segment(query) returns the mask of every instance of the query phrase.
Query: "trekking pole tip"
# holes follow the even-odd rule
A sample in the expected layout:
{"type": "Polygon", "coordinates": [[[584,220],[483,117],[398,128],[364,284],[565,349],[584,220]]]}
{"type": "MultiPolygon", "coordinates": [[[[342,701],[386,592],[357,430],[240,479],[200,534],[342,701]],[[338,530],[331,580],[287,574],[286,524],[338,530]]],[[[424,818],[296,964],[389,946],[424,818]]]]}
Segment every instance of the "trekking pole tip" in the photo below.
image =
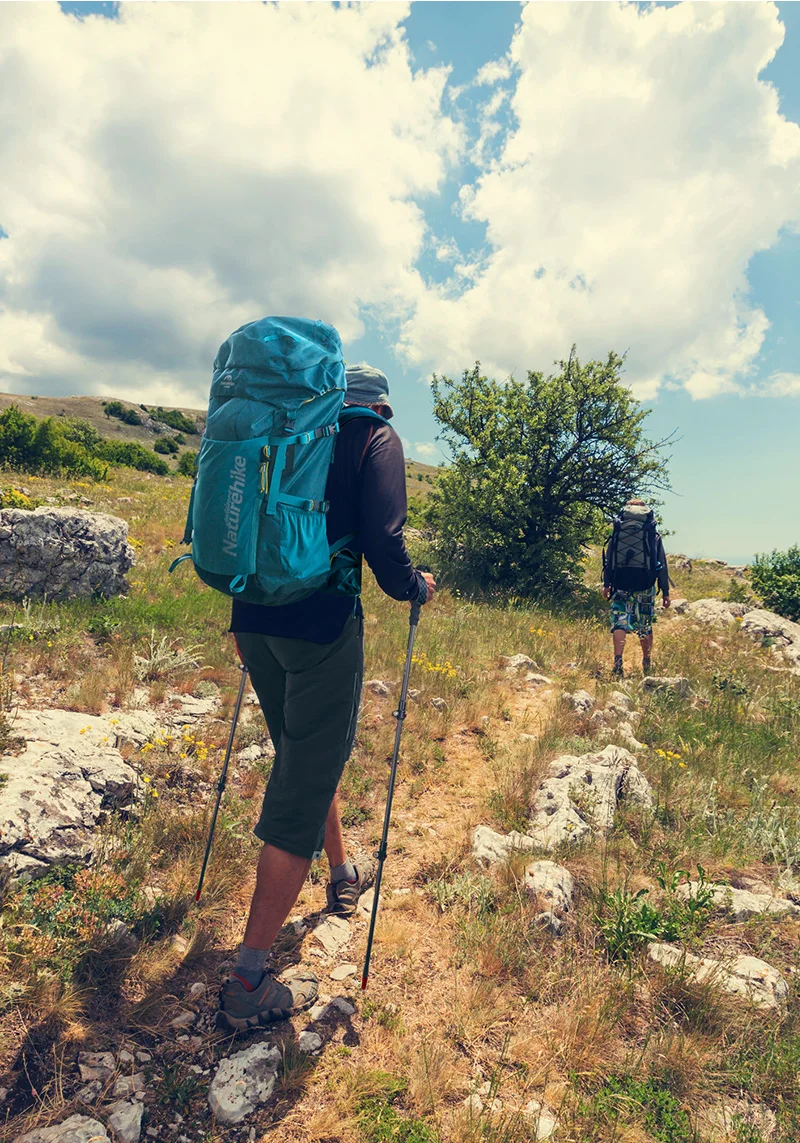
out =
{"type": "Polygon", "coordinates": [[[195,895],[195,901],[197,904],[200,900],[201,894],[201,890],[198,888],[195,895]]]}
{"type": "Polygon", "coordinates": [[[363,975],[362,977],[361,988],[362,991],[366,991],[367,987],[367,975],[363,975]]]}

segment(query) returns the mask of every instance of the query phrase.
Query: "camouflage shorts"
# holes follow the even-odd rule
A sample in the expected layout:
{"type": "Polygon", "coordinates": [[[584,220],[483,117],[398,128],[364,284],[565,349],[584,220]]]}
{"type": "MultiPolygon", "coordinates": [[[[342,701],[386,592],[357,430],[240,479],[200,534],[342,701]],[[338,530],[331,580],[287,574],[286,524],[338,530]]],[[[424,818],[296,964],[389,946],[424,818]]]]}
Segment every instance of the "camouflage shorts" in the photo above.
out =
{"type": "Polygon", "coordinates": [[[656,586],[647,590],[640,592],[631,592],[615,591],[611,600],[611,632],[618,630],[644,638],[651,634],[655,620],[656,586]]]}

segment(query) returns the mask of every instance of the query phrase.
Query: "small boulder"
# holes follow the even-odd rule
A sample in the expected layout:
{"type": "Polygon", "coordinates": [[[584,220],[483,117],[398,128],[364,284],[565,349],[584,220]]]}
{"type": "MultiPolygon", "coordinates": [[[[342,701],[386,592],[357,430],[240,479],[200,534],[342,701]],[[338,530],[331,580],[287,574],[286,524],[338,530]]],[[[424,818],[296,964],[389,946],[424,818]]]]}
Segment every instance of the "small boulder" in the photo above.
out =
{"type": "Polygon", "coordinates": [[[545,911],[536,915],[534,919],[535,924],[549,932],[554,936],[560,936],[564,928],[564,922],[552,911],[545,911]]]}
{"type": "Polygon", "coordinates": [[[35,1129],[17,1137],[13,1143],[110,1143],[106,1128],[98,1120],[79,1114],[71,1116],[59,1124],[35,1129]]]}
{"type": "Polygon", "coordinates": [[[85,1083],[96,1081],[104,1082],[112,1076],[115,1070],[115,1060],[112,1052],[80,1052],[78,1056],[78,1064],[81,1080],[85,1083]]]}
{"type": "Polygon", "coordinates": [[[220,1062],[209,1088],[208,1101],[210,1109],[219,1122],[230,1125],[239,1123],[269,1099],[275,1086],[277,1071],[281,1057],[279,1049],[263,1041],[227,1057],[220,1062]]]}
{"type": "Polygon", "coordinates": [[[676,694],[683,699],[691,696],[692,692],[690,680],[684,677],[646,676],[642,684],[645,689],[658,692],[668,692],[676,694]]]}
{"type": "Polygon", "coordinates": [[[586,691],[581,689],[573,693],[565,693],[563,696],[563,701],[579,714],[583,715],[588,713],[594,706],[595,702],[594,698],[586,691]]]}
{"type": "Polygon", "coordinates": [[[142,1121],[144,1106],[139,1100],[130,1100],[117,1102],[109,1107],[109,1113],[108,1123],[114,1138],[119,1143],[138,1143],[141,1133],[142,1121]]]}
{"type": "Polygon", "coordinates": [[[525,681],[529,686],[534,687],[547,686],[552,684],[553,680],[549,677],[539,673],[530,672],[525,675],[525,681]]]}
{"type": "Polygon", "coordinates": [[[111,1093],[114,1098],[123,1099],[145,1090],[145,1078],[142,1072],[129,1075],[122,1075],[118,1076],[115,1082],[111,1093]]]}
{"type": "Polygon", "coordinates": [[[336,916],[329,916],[316,925],[313,931],[313,935],[330,955],[336,955],[349,943],[352,937],[352,933],[346,920],[336,916]]]}
{"type": "Polygon", "coordinates": [[[306,1054],[313,1054],[317,1052],[321,1049],[323,1042],[322,1037],[318,1034],[314,1032],[306,1030],[301,1033],[298,1038],[298,1047],[300,1051],[306,1054]]]}
{"type": "Polygon", "coordinates": [[[364,684],[365,688],[378,697],[388,697],[391,693],[391,687],[387,682],[378,679],[374,679],[368,681],[364,684]]]}
{"type": "Polygon", "coordinates": [[[435,697],[431,699],[431,704],[437,711],[442,712],[447,709],[448,704],[444,698],[440,697],[435,697]]]}
{"type": "MultiPolygon", "coordinates": [[[[757,915],[773,915],[779,917],[789,915],[800,915],[800,907],[789,900],[776,896],[771,893],[756,892],[746,889],[740,889],[725,885],[715,885],[710,887],[713,891],[713,904],[716,909],[729,913],[733,922],[743,922],[757,915]]],[[[683,900],[695,899],[701,890],[700,882],[694,881],[679,886],[677,892],[683,900]]]]}
{"type": "Polygon", "coordinates": [[[726,601],[714,598],[696,600],[688,605],[688,612],[691,617],[702,623],[714,626],[725,626],[735,622],[736,618],[742,618],[749,609],[745,604],[726,601]]]}
{"type": "Polygon", "coordinates": [[[648,947],[648,955],[651,960],[667,968],[684,970],[688,976],[699,983],[708,982],[733,995],[748,1001],[755,1007],[766,1010],[785,1007],[788,997],[788,987],[782,975],[765,961],[749,956],[740,956],[726,962],[696,956],[685,952],[677,946],[661,942],[653,942],[648,947]]]}
{"type": "Polygon", "coordinates": [[[518,672],[524,669],[529,670],[538,666],[536,662],[528,656],[523,654],[517,654],[509,656],[504,656],[502,660],[506,673],[513,674],[518,672]]]}

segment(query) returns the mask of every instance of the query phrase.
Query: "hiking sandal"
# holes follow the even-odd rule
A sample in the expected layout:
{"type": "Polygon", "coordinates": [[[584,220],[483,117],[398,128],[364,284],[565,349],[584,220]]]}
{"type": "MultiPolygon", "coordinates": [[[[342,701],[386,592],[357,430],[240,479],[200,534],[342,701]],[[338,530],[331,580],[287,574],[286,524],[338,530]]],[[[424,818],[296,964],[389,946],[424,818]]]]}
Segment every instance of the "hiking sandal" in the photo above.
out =
{"type": "Polygon", "coordinates": [[[355,867],[357,876],[355,882],[341,881],[335,883],[329,882],[326,886],[326,895],[327,903],[323,914],[344,917],[352,916],[356,911],[359,899],[374,882],[375,872],[375,862],[371,859],[366,857],[361,859],[355,867]]]}
{"type": "Polygon", "coordinates": [[[279,981],[267,973],[255,989],[249,992],[241,981],[233,975],[225,984],[220,999],[220,1007],[216,1016],[216,1027],[223,1032],[244,1032],[279,1021],[285,1020],[311,1007],[316,1000],[319,992],[318,979],[314,973],[306,969],[301,969],[279,981]]]}

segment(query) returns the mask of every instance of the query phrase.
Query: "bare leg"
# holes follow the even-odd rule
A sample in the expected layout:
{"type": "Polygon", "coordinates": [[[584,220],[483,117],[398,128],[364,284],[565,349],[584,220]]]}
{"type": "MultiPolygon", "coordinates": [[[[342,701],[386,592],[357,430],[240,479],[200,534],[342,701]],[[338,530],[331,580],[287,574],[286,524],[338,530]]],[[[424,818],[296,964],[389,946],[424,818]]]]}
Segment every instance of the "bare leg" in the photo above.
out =
{"type": "Polygon", "coordinates": [[[615,656],[623,656],[626,638],[626,633],[624,630],[616,629],[612,633],[614,652],[615,656]]]}
{"type": "Polygon", "coordinates": [[[343,839],[338,796],[338,792],[334,796],[327,818],[326,825],[324,848],[331,870],[346,863],[347,855],[343,839]]]}
{"type": "Polygon", "coordinates": [[[643,658],[648,661],[651,657],[653,642],[653,635],[651,632],[649,635],[641,637],[640,640],[642,650],[643,658]]]}
{"type": "Polygon", "coordinates": [[[310,860],[294,855],[265,843],[258,861],[256,885],[252,901],[243,943],[248,948],[269,950],[298,897],[311,865],[310,860]]]}

